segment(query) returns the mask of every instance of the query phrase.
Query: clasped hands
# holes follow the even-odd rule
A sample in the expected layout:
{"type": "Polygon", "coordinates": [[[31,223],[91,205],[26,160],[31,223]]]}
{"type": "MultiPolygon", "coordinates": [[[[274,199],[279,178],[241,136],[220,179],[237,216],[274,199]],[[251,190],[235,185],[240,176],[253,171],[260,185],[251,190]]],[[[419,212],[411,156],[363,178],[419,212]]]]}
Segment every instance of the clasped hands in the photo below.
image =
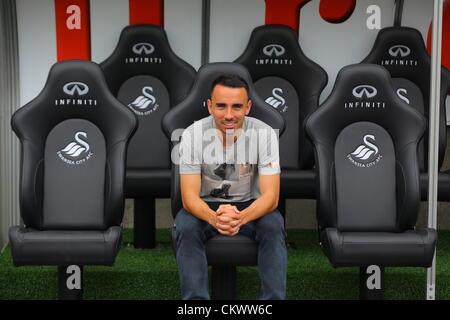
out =
{"type": "Polygon", "coordinates": [[[220,205],[216,211],[216,215],[213,219],[213,226],[216,227],[219,232],[224,235],[234,236],[238,233],[240,228],[242,224],[242,216],[240,211],[236,207],[229,204],[220,205]]]}

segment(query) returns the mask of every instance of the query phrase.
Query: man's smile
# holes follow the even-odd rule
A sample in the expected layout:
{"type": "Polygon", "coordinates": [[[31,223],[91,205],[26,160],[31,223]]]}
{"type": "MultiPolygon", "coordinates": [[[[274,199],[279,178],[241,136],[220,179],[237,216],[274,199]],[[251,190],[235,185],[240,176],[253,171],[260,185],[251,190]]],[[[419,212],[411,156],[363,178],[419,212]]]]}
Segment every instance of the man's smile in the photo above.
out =
{"type": "Polygon", "coordinates": [[[226,121],[228,122],[222,122],[223,127],[226,129],[234,129],[237,123],[236,121],[230,121],[232,122],[226,121]]]}

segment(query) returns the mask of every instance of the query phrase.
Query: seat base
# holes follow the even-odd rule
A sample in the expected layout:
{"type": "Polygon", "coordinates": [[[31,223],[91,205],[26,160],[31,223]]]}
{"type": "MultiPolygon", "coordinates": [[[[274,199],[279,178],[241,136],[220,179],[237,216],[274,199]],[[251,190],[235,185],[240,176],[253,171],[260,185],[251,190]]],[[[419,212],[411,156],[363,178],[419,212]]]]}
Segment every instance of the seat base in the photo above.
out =
{"type": "MultiPolygon", "coordinates": [[[[209,265],[214,266],[226,267],[245,266],[257,266],[258,247],[258,243],[253,239],[239,234],[231,237],[219,234],[206,241],[205,245],[206,247],[206,254],[209,265]]],[[[175,256],[176,254],[176,227],[172,227],[172,243],[175,256]]]]}
{"type": "Polygon", "coordinates": [[[118,226],[111,227],[104,231],[73,231],[69,230],[65,231],[55,230],[41,231],[34,229],[15,226],[10,228],[9,237],[12,253],[13,263],[15,266],[36,265],[68,266],[69,265],[102,265],[111,266],[115,263],[115,258],[118,252],[121,240],[121,228],[118,226]]]}
{"type": "Polygon", "coordinates": [[[228,236],[219,234],[213,237],[206,242],[206,252],[208,264],[214,266],[253,266],[257,265],[258,247],[258,243],[253,239],[239,234],[234,236],[228,236]]]}
{"type": "Polygon", "coordinates": [[[333,267],[368,266],[372,265],[387,266],[431,267],[437,235],[435,229],[426,229],[418,231],[411,230],[399,233],[383,232],[341,232],[334,228],[327,228],[321,232],[320,236],[323,250],[333,266],[333,267]]]}

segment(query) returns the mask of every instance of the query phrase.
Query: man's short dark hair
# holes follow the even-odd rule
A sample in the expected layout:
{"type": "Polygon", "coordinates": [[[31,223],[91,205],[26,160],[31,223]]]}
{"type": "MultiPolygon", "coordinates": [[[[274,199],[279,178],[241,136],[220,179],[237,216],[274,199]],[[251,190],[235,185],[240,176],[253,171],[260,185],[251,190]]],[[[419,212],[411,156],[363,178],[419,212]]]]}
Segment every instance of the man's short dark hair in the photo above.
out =
{"type": "Polygon", "coordinates": [[[224,74],[222,75],[221,75],[213,81],[211,90],[211,94],[216,85],[221,85],[226,87],[235,88],[243,88],[247,91],[247,95],[249,94],[249,90],[248,83],[241,77],[237,75],[233,74],[224,74]]]}

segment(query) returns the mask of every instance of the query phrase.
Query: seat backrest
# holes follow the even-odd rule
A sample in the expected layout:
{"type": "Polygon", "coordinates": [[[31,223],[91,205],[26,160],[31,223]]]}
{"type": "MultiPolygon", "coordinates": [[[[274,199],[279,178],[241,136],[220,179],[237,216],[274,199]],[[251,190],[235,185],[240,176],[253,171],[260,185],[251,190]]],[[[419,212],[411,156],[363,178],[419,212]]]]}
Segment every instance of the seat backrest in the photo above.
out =
{"type": "Polygon", "coordinates": [[[101,63],[107,82],[114,95],[137,115],[139,126],[129,145],[127,164],[128,169],[162,169],[170,167],[170,150],[169,143],[161,128],[162,117],[173,106],[179,103],[187,94],[192,85],[195,74],[194,68],[181,59],[172,51],[165,32],[161,27],[153,25],[132,25],[124,28],[121,34],[117,45],[111,56],[101,63]]]}
{"type": "MultiPolygon", "coordinates": [[[[196,121],[208,116],[207,99],[210,98],[212,82],[222,74],[233,74],[238,75],[244,79],[249,84],[249,96],[252,101],[252,107],[249,116],[259,119],[274,128],[280,130],[280,135],[282,134],[285,124],[283,117],[275,110],[264,102],[257,93],[254,87],[250,76],[246,68],[240,64],[227,62],[223,63],[212,63],[203,65],[198,72],[191,91],[187,97],[179,104],[172,109],[164,116],[162,124],[166,134],[171,140],[174,146],[171,154],[178,154],[178,143],[182,133],[180,129],[184,129],[196,121]]],[[[181,198],[179,186],[179,177],[178,166],[173,165],[171,198],[172,202],[172,213],[174,217],[181,207],[181,198]]]]}
{"type": "Polygon", "coordinates": [[[286,129],[280,140],[280,160],[282,169],[312,169],[314,159],[312,146],[306,136],[303,126],[304,119],[318,107],[320,95],[327,83],[327,74],[320,66],[305,56],[299,45],[298,37],[294,30],[289,27],[281,25],[266,25],[255,28],[252,33],[247,47],[243,53],[235,62],[242,64],[248,69],[255,85],[256,90],[263,99],[282,114],[286,122],[286,129]]]}
{"type": "MultiPolygon", "coordinates": [[[[380,30],[370,53],[362,62],[365,63],[372,63],[381,65],[387,69],[393,78],[403,78],[408,80],[415,84],[420,90],[422,95],[424,108],[423,113],[427,119],[429,118],[431,59],[427,51],[421,34],[418,30],[408,27],[390,27],[380,30]]],[[[441,68],[441,88],[439,134],[439,167],[441,167],[444,159],[445,153],[447,136],[446,131],[446,116],[445,105],[447,93],[450,93],[450,71],[443,67],[441,68]]],[[[426,170],[427,165],[428,147],[428,133],[426,133],[424,140],[424,146],[420,156],[424,165],[422,170],[426,170]]]]}
{"type": "Polygon", "coordinates": [[[417,145],[426,127],[426,120],[416,109],[411,107],[396,94],[396,89],[388,72],[382,67],[371,64],[359,64],[345,67],[339,72],[332,92],[326,101],[306,120],[306,129],[312,140],[316,151],[316,166],[318,173],[318,220],[321,228],[334,227],[342,231],[379,231],[394,232],[412,228],[416,223],[420,200],[417,145]]]}
{"type": "MultiPolygon", "coordinates": [[[[422,93],[419,87],[411,81],[404,78],[392,78],[392,81],[397,94],[401,99],[414,108],[424,116],[424,102],[422,93]]],[[[428,154],[425,150],[425,137],[422,137],[419,143],[418,150],[418,154],[419,168],[421,172],[426,171],[428,160],[428,154]]]]}
{"type": "Polygon", "coordinates": [[[119,102],[109,91],[102,72],[98,65],[92,62],[73,60],[57,63],[51,67],[46,84],[37,97],[17,111],[12,118],[12,128],[21,141],[22,153],[20,191],[21,215],[26,226],[42,230],[87,230],[92,229],[103,230],[110,226],[120,225],[123,215],[124,198],[125,160],[127,144],[137,125],[136,117],[119,102]]]}

